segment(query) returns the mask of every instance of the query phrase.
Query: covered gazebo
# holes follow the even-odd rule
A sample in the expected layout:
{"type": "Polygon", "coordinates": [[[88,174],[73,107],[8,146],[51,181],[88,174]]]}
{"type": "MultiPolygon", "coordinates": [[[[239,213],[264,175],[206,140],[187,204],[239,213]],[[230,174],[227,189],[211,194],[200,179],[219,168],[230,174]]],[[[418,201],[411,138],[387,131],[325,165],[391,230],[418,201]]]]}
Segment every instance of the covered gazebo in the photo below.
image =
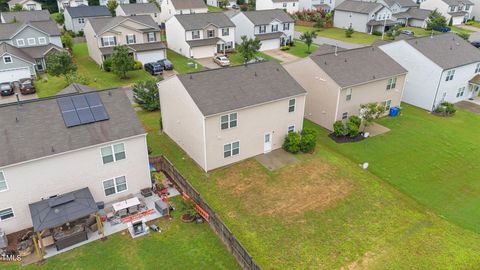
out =
{"type": "Polygon", "coordinates": [[[59,250],[73,245],[79,243],[88,239],[86,221],[89,218],[94,218],[98,228],[98,232],[103,234],[103,225],[97,212],[98,208],[88,187],[70,192],[33,203],[29,205],[35,235],[34,242],[36,252],[41,258],[45,253],[44,244],[53,245],[59,250]],[[51,233],[46,244],[43,235],[47,232],[51,233]]]}

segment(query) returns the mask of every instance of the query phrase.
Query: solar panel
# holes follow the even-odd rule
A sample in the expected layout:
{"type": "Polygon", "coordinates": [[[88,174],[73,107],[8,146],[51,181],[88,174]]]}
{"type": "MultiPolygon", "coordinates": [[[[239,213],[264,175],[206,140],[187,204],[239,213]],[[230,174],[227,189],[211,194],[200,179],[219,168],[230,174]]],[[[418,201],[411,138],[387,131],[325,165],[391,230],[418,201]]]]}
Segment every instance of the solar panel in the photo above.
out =
{"type": "Polygon", "coordinates": [[[80,124],[81,123],[79,118],[72,101],[70,97],[64,97],[66,98],[61,98],[57,100],[60,110],[66,126],[69,127],[75,126],[80,124]]]}
{"type": "Polygon", "coordinates": [[[95,122],[95,120],[89,107],[85,108],[77,109],[77,113],[81,123],[84,124],[91,123],[95,122]]]}
{"type": "Polygon", "coordinates": [[[71,127],[79,125],[91,123],[99,121],[108,120],[109,116],[100,98],[99,94],[95,92],[96,93],[91,93],[60,98],[57,101],[59,107],[63,117],[66,127],[71,127]]]}
{"type": "Polygon", "coordinates": [[[108,115],[98,93],[90,93],[85,95],[85,97],[89,105],[92,112],[93,116],[95,119],[95,121],[100,121],[107,120],[109,119],[109,115],[108,115]]]}

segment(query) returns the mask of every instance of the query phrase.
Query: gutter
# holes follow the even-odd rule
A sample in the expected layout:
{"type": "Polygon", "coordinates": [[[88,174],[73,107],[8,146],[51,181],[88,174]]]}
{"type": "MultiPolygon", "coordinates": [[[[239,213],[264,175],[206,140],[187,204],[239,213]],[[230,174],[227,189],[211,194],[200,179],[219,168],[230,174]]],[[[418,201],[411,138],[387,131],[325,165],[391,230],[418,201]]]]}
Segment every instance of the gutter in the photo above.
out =
{"type": "Polygon", "coordinates": [[[431,112],[432,110],[433,112],[434,108],[437,98],[440,84],[441,84],[442,76],[445,71],[445,70],[442,69],[439,80],[436,91],[433,102],[431,112]]]}

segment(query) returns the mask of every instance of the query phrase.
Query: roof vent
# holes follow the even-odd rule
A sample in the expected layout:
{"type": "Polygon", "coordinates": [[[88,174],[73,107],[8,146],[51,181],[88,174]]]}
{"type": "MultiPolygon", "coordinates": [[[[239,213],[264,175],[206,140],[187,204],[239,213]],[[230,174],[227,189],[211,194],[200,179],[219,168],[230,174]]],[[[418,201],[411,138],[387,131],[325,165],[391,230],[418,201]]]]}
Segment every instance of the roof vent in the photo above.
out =
{"type": "Polygon", "coordinates": [[[193,79],[193,76],[191,75],[188,77],[191,79],[193,79]]]}
{"type": "Polygon", "coordinates": [[[374,75],[371,77],[374,79],[376,79],[376,76],[374,75]]]}
{"type": "Polygon", "coordinates": [[[19,121],[18,117],[16,117],[15,120],[16,123],[20,122],[19,121]]]}
{"type": "Polygon", "coordinates": [[[277,73],[279,70],[279,68],[276,68],[277,73]]]}
{"type": "Polygon", "coordinates": [[[51,152],[54,153],[55,151],[54,147],[52,146],[51,148],[51,152]]]}
{"type": "Polygon", "coordinates": [[[347,61],[346,57],[344,60],[345,64],[347,61]]]}
{"type": "Polygon", "coordinates": [[[372,46],[371,49],[373,52],[375,48],[372,46]]]}
{"type": "Polygon", "coordinates": [[[327,65],[327,62],[325,60],[324,64],[327,65]]]}
{"type": "Polygon", "coordinates": [[[257,76],[257,72],[255,72],[254,74],[255,78],[257,76]]]}
{"type": "Polygon", "coordinates": [[[453,50],[453,48],[454,47],[450,46],[450,50],[453,50]]]}
{"type": "Polygon", "coordinates": [[[110,91],[108,91],[108,95],[111,96],[112,96],[112,92],[110,91]]]}

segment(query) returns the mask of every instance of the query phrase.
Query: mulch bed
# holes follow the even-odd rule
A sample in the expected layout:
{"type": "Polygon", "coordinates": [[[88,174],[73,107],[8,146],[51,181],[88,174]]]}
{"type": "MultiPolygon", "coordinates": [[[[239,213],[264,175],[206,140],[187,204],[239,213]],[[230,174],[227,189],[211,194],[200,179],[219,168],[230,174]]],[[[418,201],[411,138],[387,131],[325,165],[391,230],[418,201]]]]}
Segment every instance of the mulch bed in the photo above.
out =
{"type": "Polygon", "coordinates": [[[328,136],[337,143],[341,144],[342,143],[348,143],[361,141],[365,139],[363,135],[363,132],[360,132],[357,136],[353,137],[347,136],[341,136],[339,137],[334,134],[335,133],[330,133],[328,136]]]}
{"type": "Polygon", "coordinates": [[[451,114],[440,113],[432,111],[431,114],[439,117],[452,117],[456,114],[455,113],[451,114]]]}

